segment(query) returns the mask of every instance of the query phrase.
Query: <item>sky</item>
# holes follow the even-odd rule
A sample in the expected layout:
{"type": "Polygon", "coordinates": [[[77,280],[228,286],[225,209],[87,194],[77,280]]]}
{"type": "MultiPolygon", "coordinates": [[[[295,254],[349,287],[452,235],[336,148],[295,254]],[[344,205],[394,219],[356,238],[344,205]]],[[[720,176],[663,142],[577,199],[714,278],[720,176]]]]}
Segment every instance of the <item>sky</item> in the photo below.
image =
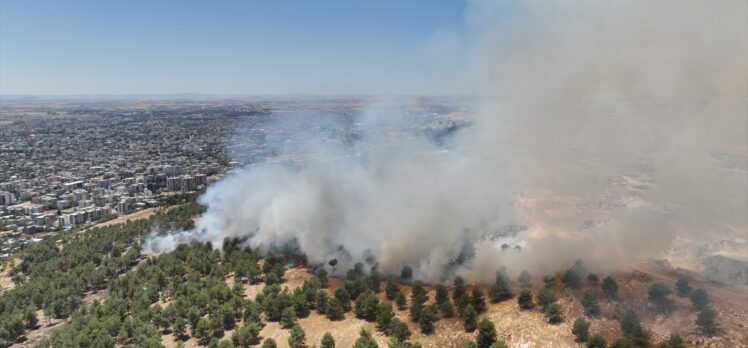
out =
{"type": "Polygon", "coordinates": [[[247,94],[448,94],[461,92],[459,84],[448,83],[445,70],[462,62],[453,56],[463,43],[466,30],[466,2],[462,0],[388,0],[366,1],[334,0],[308,1],[148,1],[144,0],[112,1],[0,0],[0,95],[159,94],[166,93],[247,94]]]}

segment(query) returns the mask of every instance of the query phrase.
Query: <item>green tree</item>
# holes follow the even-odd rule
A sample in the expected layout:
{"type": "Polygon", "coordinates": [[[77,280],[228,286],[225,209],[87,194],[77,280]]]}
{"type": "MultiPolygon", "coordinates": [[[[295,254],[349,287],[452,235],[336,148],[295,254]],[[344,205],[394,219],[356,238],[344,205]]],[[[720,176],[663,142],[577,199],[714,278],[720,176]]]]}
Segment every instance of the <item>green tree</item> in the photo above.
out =
{"type": "Polygon", "coordinates": [[[24,314],[24,320],[26,325],[25,325],[27,329],[33,329],[37,327],[38,323],[38,317],[37,319],[35,308],[31,307],[27,308],[24,314]]]}
{"type": "Polygon", "coordinates": [[[482,313],[486,311],[487,308],[482,289],[478,286],[475,286],[472,291],[471,302],[475,309],[478,313],[482,313]]]}
{"type": "Polygon", "coordinates": [[[326,314],[329,303],[329,298],[326,291],[322,290],[318,290],[315,295],[314,302],[314,306],[318,314],[326,314]]]}
{"type": "Polygon", "coordinates": [[[391,301],[394,300],[400,290],[400,287],[398,282],[396,278],[394,277],[388,277],[385,287],[385,294],[387,299],[391,301]]]}
{"type": "Polygon", "coordinates": [[[454,307],[451,302],[448,300],[439,305],[439,311],[441,312],[442,316],[446,318],[450,318],[455,316],[455,311],[454,307]]]}
{"type": "Polygon", "coordinates": [[[197,323],[196,327],[194,329],[193,335],[198,341],[202,345],[207,345],[212,337],[212,329],[209,320],[206,318],[201,318],[197,323]]]}
{"type": "Polygon", "coordinates": [[[261,348],[277,348],[277,344],[275,340],[271,338],[268,338],[264,340],[261,348]]]}
{"type": "Polygon", "coordinates": [[[387,331],[388,336],[394,337],[401,342],[405,342],[410,337],[411,333],[407,325],[403,322],[397,318],[393,318],[387,331]]]}
{"type": "Polygon", "coordinates": [[[476,341],[478,348],[488,348],[496,341],[497,337],[497,333],[494,325],[491,321],[484,317],[478,324],[478,335],[476,341]]]}
{"type": "Polygon", "coordinates": [[[582,296],[581,303],[585,310],[586,315],[595,317],[600,314],[600,310],[597,297],[594,292],[590,291],[585,291],[582,296]]]}
{"type": "Polygon", "coordinates": [[[463,278],[457,275],[453,281],[453,295],[452,297],[458,312],[458,313],[462,313],[465,308],[470,302],[465,282],[463,278]]]}
{"type": "Polygon", "coordinates": [[[436,314],[436,309],[432,306],[425,306],[421,312],[418,322],[420,329],[423,334],[429,334],[433,333],[434,329],[434,323],[437,319],[436,314]]]}
{"type": "Polygon", "coordinates": [[[533,296],[531,290],[526,288],[521,291],[518,297],[518,303],[520,308],[524,310],[531,309],[535,307],[535,303],[533,301],[533,296]]]}
{"type": "Polygon", "coordinates": [[[242,315],[244,322],[251,322],[260,323],[261,321],[262,308],[261,304],[257,301],[247,300],[244,306],[244,310],[242,315]]]}
{"type": "Polygon", "coordinates": [[[185,339],[187,338],[186,331],[187,322],[184,318],[180,317],[177,317],[174,322],[173,327],[173,332],[174,336],[178,339],[185,339]]]}
{"type": "Polygon", "coordinates": [[[553,304],[548,305],[545,310],[544,312],[547,318],[549,323],[554,324],[555,324],[559,323],[563,321],[563,319],[560,306],[556,303],[551,303],[553,304]]]}
{"type": "Polygon", "coordinates": [[[280,320],[280,323],[283,328],[292,328],[296,322],[297,319],[296,312],[293,306],[289,306],[284,309],[283,309],[280,320]]]}
{"type": "Polygon", "coordinates": [[[317,278],[319,281],[320,286],[323,288],[327,288],[329,285],[328,272],[324,269],[326,268],[321,268],[317,273],[317,278]]]}
{"type": "Polygon", "coordinates": [[[562,278],[563,281],[566,286],[573,289],[579,289],[581,286],[582,282],[581,278],[578,273],[574,270],[572,269],[568,269],[564,274],[562,278]]]}
{"type": "Polygon", "coordinates": [[[668,339],[662,342],[657,345],[657,348],[685,348],[685,344],[683,340],[680,335],[676,334],[671,334],[668,339]]]}
{"type": "Polygon", "coordinates": [[[572,333],[576,338],[576,342],[586,342],[589,337],[589,331],[590,323],[583,318],[578,318],[574,321],[572,329],[572,333]]]}
{"type": "Polygon", "coordinates": [[[379,304],[377,309],[376,320],[376,329],[382,332],[386,332],[390,325],[392,320],[395,316],[391,302],[386,301],[379,304]]]}
{"type": "Polygon", "coordinates": [[[599,277],[594,273],[589,273],[587,277],[587,281],[592,285],[597,285],[599,282],[599,277]]]}
{"type": "Polygon", "coordinates": [[[353,348],[378,348],[378,345],[371,335],[370,332],[362,328],[360,331],[359,337],[354,343],[353,348]]]}
{"type": "Polygon", "coordinates": [[[345,313],[351,309],[350,304],[351,300],[351,296],[349,292],[344,288],[340,288],[335,291],[334,296],[342,307],[345,313]]]}
{"type": "Polygon", "coordinates": [[[395,303],[398,309],[401,310],[407,308],[407,301],[405,296],[403,292],[399,290],[398,291],[395,298],[395,303]]]}
{"type": "Polygon", "coordinates": [[[411,298],[410,315],[411,321],[416,323],[419,321],[421,312],[423,309],[426,301],[428,300],[427,293],[423,284],[421,281],[416,281],[413,286],[411,293],[411,298]]]}
{"type": "Polygon", "coordinates": [[[557,300],[556,296],[548,289],[546,288],[541,288],[536,295],[536,298],[538,303],[543,309],[544,310],[551,304],[555,303],[557,300]]]}
{"type": "Polygon", "coordinates": [[[646,346],[649,341],[649,333],[643,329],[641,325],[638,317],[635,312],[629,310],[624,313],[620,320],[620,325],[623,336],[632,340],[636,344],[640,346],[646,346]]]}
{"type": "Polygon", "coordinates": [[[612,277],[608,276],[603,279],[601,286],[604,295],[607,299],[612,300],[616,299],[618,296],[618,284],[612,277]]]}
{"type": "Polygon", "coordinates": [[[644,347],[642,346],[638,346],[631,338],[627,337],[621,337],[617,339],[609,346],[612,348],[633,348],[644,347]]]}
{"type": "Polygon", "coordinates": [[[446,286],[442,284],[438,284],[435,288],[436,292],[435,298],[436,304],[440,306],[444,303],[449,301],[449,295],[448,290],[446,286]]]}
{"type": "Polygon", "coordinates": [[[462,317],[464,328],[466,332],[472,332],[476,330],[478,325],[478,321],[477,320],[478,316],[475,310],[472,305],[467,305],[463,313],[462,317]]]}
{"type": "Polygon", "coordinates": [[[326,315],[328,319],[333,321],[342,320],[344,317],[344,309],[337,298],[332,298],[329,302],[327,308],[326,315]]]}
{"type": "Polygon", "coordinates": [[[327,332],[326,332],[321,339],[320,348],[335,348],[336,344],[336,343],[331,333],[327,332]]]}
{"type": "Polygon", "coordinates": [[[671,291],[667,285],[658,282],[651,285],[648,291],[649,299],[656,307],[659,313],[668,313],[672,312],[673,308],[673,303],[668,297],[671,291]]]}
{"type": "Polygon", "coordinates": [[[697,289],[692,291],[689,297],[694,307],[699,310],[703,309],[708,306],[709,302],[709,296],[707,292],[703,289],[697,289]]]}
{"type": "Polygon", "coordinates": [[[497,303],[509,299],[513,296],[511,284],[509,282],[506,278],[503,272],[499,271],[496,275],[496,278],[494,283],[491,287],[489,292],[492,303],[497,303]]]}
{"type": "Polygon", "coordinates": [[[607,348],[607,343],[605,339],[602,336],[598,335],[593,335],[587,342],[586,348],[607,348]]]}
{"type": "Polygon", "coordinates": [[[689,284],[688,280],[686,278],[680,277],[682,278],[679,278],[675,285],[676,289],[678,295],[683,297],[687,296],[691,293],[692,289],[692,288],[689,284]]]}
{"type": "Polygon", "coordinates": [[[701,334],[705,336],[715,336],[718,332],[718,327],[716,321],[716,312],[710,308],[706,307],[699,313],[695,322],[698,327],[701,334]]]}
{"type": "Polygon", "coordinates": [[[261,328],[258,323],[248,323],[243,326],[235,331],[231,338],[232,341],[235,347],[240,347],[245,348],[259,343],[259,335],[261,328]]]}
{"type": "Polygon", "coordinates": [[[379,300],[376,295],[374,291],[369,290],[359,295],[356,299],[354,312],[357,318],[363,319],[367,321],[372,321],[376,320],[377,308],[379,304],[379,300]]]}
{"type": "Polygon", "coordinates": [[[288,343],[291,348],[302,348],[306,347],[306,336],[304,330],[297,324],[291,328],[288,340],[288,343]]]}

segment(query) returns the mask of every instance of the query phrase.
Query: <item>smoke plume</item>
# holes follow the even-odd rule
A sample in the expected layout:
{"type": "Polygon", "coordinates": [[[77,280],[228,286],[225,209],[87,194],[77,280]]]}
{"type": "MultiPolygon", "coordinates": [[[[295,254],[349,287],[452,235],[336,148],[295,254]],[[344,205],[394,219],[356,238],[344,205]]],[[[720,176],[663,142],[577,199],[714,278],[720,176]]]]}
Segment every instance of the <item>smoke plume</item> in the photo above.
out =
{"type": "Polygon", "coordinates": [[[270,138],[266,141],[284,161],[249,165],[210,187],[201,200],[208,208],[195,230],[149,238],[145,251],[170,249],[180,242],[195,240],[220,242],[227,237],[239,237],[262,251],[291,245],[307,255],[310,263],[323,264],[335,257],[343,270],[373,257],[383,273],[398,273],[403,266],[412,266],[416,279],[441,280],[456,273],[478,280],[492,279],[499,266],[511,271],[554,272],[581,258],[590,268],[607,271],[634,259],[664,256],[677,241],[698,243],[715,237],[728,239],[743,235],[748,227],[748,143],[748,3],[742,0],[706,1],[588,1],[470,2],[466,14],[469,25],[460,42],[433,46],[461,49],[450,53],[450,62],[465,62],[455,83],[469,82],[479,100],[475,113],[453,112],[446,116],[466,122],[438,141],[424,132],[409,113],[413,104],[397,108],[389,101],[367,99],[348,126],[361,131],[355,142],[332,142],[330,136],[340,125],[312,115],[277,115],[267,129],[298,138],[293,145],[270,138]]]}

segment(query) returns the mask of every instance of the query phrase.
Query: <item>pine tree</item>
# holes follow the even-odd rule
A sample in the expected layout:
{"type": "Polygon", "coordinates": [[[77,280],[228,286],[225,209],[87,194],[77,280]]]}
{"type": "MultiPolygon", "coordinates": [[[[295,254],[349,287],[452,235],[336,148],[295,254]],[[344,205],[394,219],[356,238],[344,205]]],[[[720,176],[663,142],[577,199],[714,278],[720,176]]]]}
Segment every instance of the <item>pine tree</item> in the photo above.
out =
{"type": "Polygon", "coordinates": [[[315,296],[315,307],[318,314],[326,314],[329,303],[329,298],[326,291],[322,290],[318,290],[315,296]]]}
{"type": "Polygon", "coordinates": [[[555,303],[557,299],[556,298],[556,297],[549,289],[545,288],[541,288],[536,295],[536,298],[538,303],[543,309],[544,310],[551,304],[555,303]]]}
{"type": "Polygon", "coordinates": [[[491,321],[484,317],[478,324],[478,328],[479,332],[476,341],[478,348],[488,348],[496,341],[497,335],[496,330],[494,325],[491,321]]]}
{"type": "Polygon", "coordinates": [[[336,344],[334,339],[332,335],[328,332],[326,332],[321,339],[320,348],[335,348],[336,344]]]}
{"type": "Polygon", "coordinates": [[[440,306],[446,302],[449,302],[449,295],[447,287],[442,284],[438,284],[435,288],[436,292],[435,299],[437,305],[440,306]]]}
{"type": "Polygon", "coordinates": [[[692,291],[690,295],[690,299],[695,308],[700,310],[705,308],[709,303],[709,297],[707,292],[703,289],[697,289],[692,291]]]}
{"type": "Polygon", "coordinates": [[[280,323],[283,328],[289,328],[293,327],[297,320],[295,308],[291,306],[285,308],[282,312],[280,320],[280,323]]]}
{"type": "Polygon", "coordinates": [[[292,327],[288,340],[288,343],[291,348],[302,348],[306,347],[306,336],[304,330],[297,324],[292,327]]]}
{"type": "Polygon", "coordinates": [[[387,299],[391,301],[395,299],[400,289],[399,283],[395,277],[389,277],[387,280],[385,288],[385,294],[387,299]]]}
{"type": "Polygon", "coordinates": [[[433,306],[425,306],[421,312],[418,322],[420,329],[423,334],[429,334],[433,333],[434,329],[434,323],[436,320],[436,311],[433,306]]]}
{"type": "Polygon", "coordinates": [[[576,338],[576,342],[585,342],[588,340],[590,323],[583,318],[578,318],[574,321],[572,329],[572,333],[576,338]]]}
{"type": "Polygon", "coordinates": [[[684,297],[689,295],[692,290],[692,288],[689,284],[688,280],[685,278],[679,278],[677,282],[676,283],[676,289],[679,296],[683,296],[684,297]]]}
{"type": "Polygon", "coordinates": [[[404,294],[401,290],[398,290],[398,291],[395,298],[395,303],[399,310],[404,310],[407,306],[407,302],[406,298],[404,294]]]}
{"type": "Polygon", "coordinates": [[[446,301],[439,306],[439,311],[441,312],[442,316],[446,318],[450,318],[455,316],[455,311],[453,306],[449,300],[447,298],[447,301],[446,301]]]}
{"type": "Polygon", "coordinates": [[[174,322],[173,328],[173,332],[174,336],[178,339],[184,339],[187,337],[186,334],[186,330],[187,322],[184,318],[180,317],[177,317],[174,322]]]}
{"type": "Polygon", "coordinates": [[[610,300],[616,299],[618,296],[618,284],[612,277],[608,276],[604,278],[601,286],[605,297],[610,300]]]}
{"type": "Polygon", "coordinates": [[[510,299],[513,295],[511,285],[506,279],[505,275],[501,272],[497,272],[496,277],[495,283],[491,286],[490,291],[490,297],[492,302],[495,303],[510,299]]]}
{"type": "Polygon", "coordinates": [[[646,346],[649,341],[649,333],[644,330],[641,325],[638,317],[635,312],[629,310],[623,314],[620,320],[620,325],[623,336],[632,340],[636,344],[640,346],[646,346]]]}
{"type": "Polygon", "coordinates": [[[338,300],[338,301],[341,306],[345,312],[349,311],[351,309],[350,304],[351,300],[351,296],[349,292],[344,288],[340,288],[335,291],[334,297],[338,300]]]}
{"type": "Polygon", "coordinates": [[[716,321],[716,312],[710,308],[706,307],[699,313],[695,322],[699,328],[700,333],[705,336],[712,336],[717,335],[718,329],[716,321]]]}
{"type": "Polygon", "coordinates": [[[392,320],[395,316],[391,302],[385,302],[380,303],[377,309],[376,322],[376,327],[378,331],[382,332],[386,332],[390,325],[392,320]]]}
{"type": "Polygon", "coordinates": [[[469,303],[469,297],[467,293],[467,290],[464,279],[459,276],[456,276],[453,282],[453,300],[457,309],[458,313],[462,313],[465,308],[469,303]]]}
{"type": "Polygon", "coordinates": [[[462,318],[464,327],[466,332],[472,332],[476,330],[478,325],[477,318],[477,313],[473,307],[474,306],[468,304],[463,312],[462,318]]]}
{"type": "Polygon", "coordinates": [[[593,335],[588,341],[586,347],[589,348],[607,348],[607,343],[603,337],[599,335],[593,335]]]}
{"type": "Polygon", "coordinates": [[[518,299],[519,307],[524,310],[531,309],[535,307],[535,303],[533,302],[533,298],[532,293],[530,289],[523,289],[520,293],[518,297],[518,299]]]}
{"type": "Polygon", "coordinates": [[[266,338],[268,339],[265,339],[261,348],[277,348],[277,344],[275,340],[271,338],[266,338]]]}
{"type": "Polygon", "coordinates": [[[261,329],[257,323],[250,323],[238,329],[234,333],[231,338],[232,341],[235,347],[240,347],[245,348],[259,343],[259,333],[261,329]]]}
{"type": "Polygon", "coordinates": [[[548,322],[552,324],[556,324],[561,322],[564,320],[563,319],[560,306],[556,303],[551,303],[553,304],[548,305],[545,310],[545,314],[548,319],[548,322]]]}
{"type": "Polygon", "coordinates": [[[657,308],[657,312],[666,314],[672,312],[673,308],[673,303],[668,297],[671,291],[669,287],[662,283],[655,283],[650,286],[648,293],[649,298],[657,308]]]}
{"type": "Polygon", "coordinates": [[[409,338],[411,334],[407,325],[403,322],[397,318],[393,318],[387,331],[387,335],[397,338],[401,342],[405,342],[409,338]]]}
{"type": "Polygon", "coordinates": [[[478,313],[482,313],[486,311],[486,305],[482,289],[478,286],[475,286],[472,291],[472,293],[471,302],[473,306],[478,313]]]}
{"type": "Polygon", "coordinates": [[[354,312],[357,318],[363,319],[369,321],[374,321],[376,318],[377,308],[379,301],[375,294],[373,290],[368,290],[358,296],[355,302],[355,308],[354,312]]]}
{"type": "Polygon", "coordinates": [[[342,306],[337,298],[332,298],[329,302],[327,308],[326,315],[328,319],[333,321],[342,320],[344,317],[344,310],[342,306]]]}
{"type": "Polygon", "coordinates": [[[320,286],[323,288],[327,288],[329,285],[328,272],[324,269],[326,268],[322,268],[318,271],[317,276],[317,278],[319,281],[320,286]]]}
{"type": "Polygon", "coordinates": [[[202,345],[207,345],[212,337],[212,331],[210,327],[210,324],[207,318],[201,318],[197,323],[197,324],[193,331],[193,335],[198,341],[202,345]]]}
{"type": "Polygon", "coordinates": [[[585,291],[582,296],[581,303],[585,310],[585,314],[589,316],[593,316],[594,317],[599,315],[600,313],[597,297],[592,291],[585,291]]]}
{"type": "Polygon", "coordinates": [[[371,335],[370,332],[362,328],[360,332],[359,338],[354,342],[353,348],[378,348],[378,345],[371,335]]]}
{"type": "Polygon", "coordinates": [[[412,289],[411,296],[410,318],[414,323],[418,323],[420,316],[422,310],[423,310],[425,302],[428,300],[427,294],[422,282],[420,281],[416,281],[412,289]]]}
{"type": "Polygon", "coordinates": [[[676,334],[671,334],[669,338],[664,342],[664,347],[667,348],[685,348],[685,344],[684,341],[679,334],[675,333],[676,334]]]}

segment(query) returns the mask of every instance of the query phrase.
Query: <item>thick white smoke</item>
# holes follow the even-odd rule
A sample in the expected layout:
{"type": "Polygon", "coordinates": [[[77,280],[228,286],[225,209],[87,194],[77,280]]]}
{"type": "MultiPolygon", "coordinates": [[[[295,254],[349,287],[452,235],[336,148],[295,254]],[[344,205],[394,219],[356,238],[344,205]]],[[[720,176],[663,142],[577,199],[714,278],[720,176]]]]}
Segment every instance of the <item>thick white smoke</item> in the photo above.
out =
{"type": "MultiPolygon", "coordinates": [[[[295,135],[303,138],[304,161],[294,166],[268,163],[249,166],[217,183],[200,199],[208,208],[194,231],[148,239],[149,250],[167,250],[182,240],[205,240],[218,245],[226,237],[241,237],[260,250],[294,244],[315,264],[338,258],[342,270],[373,255],[383,273],[397,273],[405,264],[414,268],[416,277],[435,281],[453,271],[478,279],[491,279],[498,267],[548,272],[567,267],[578,258],[599,269],[610,269],[633,259],[663,255],[676,240],[734,236],[746,232],[747,195],[748,81],[748,3],[740,0],[717,1],[613,1],[471,2],[467,14],[470,25],[464,44],[446,47],[468,47],[459,61],[468,62],[459,79],[473,82],[481,105],[470,126],[450,136],[445,147],[415,132],[398,132],[415,126],[401,111],[381,111],[374,102],[357,117],[365,136],[356,146],[331,145],[325,135],[310,128],[295,135]],[[502,243],[522,246],[522,250],[502,250],[502,243]]],[[[278,152],[290,156],[299,152],[277,147],[278,152]]],[[[276,126],[285,129],[287,120],[280,120],[276,126]]]]}

